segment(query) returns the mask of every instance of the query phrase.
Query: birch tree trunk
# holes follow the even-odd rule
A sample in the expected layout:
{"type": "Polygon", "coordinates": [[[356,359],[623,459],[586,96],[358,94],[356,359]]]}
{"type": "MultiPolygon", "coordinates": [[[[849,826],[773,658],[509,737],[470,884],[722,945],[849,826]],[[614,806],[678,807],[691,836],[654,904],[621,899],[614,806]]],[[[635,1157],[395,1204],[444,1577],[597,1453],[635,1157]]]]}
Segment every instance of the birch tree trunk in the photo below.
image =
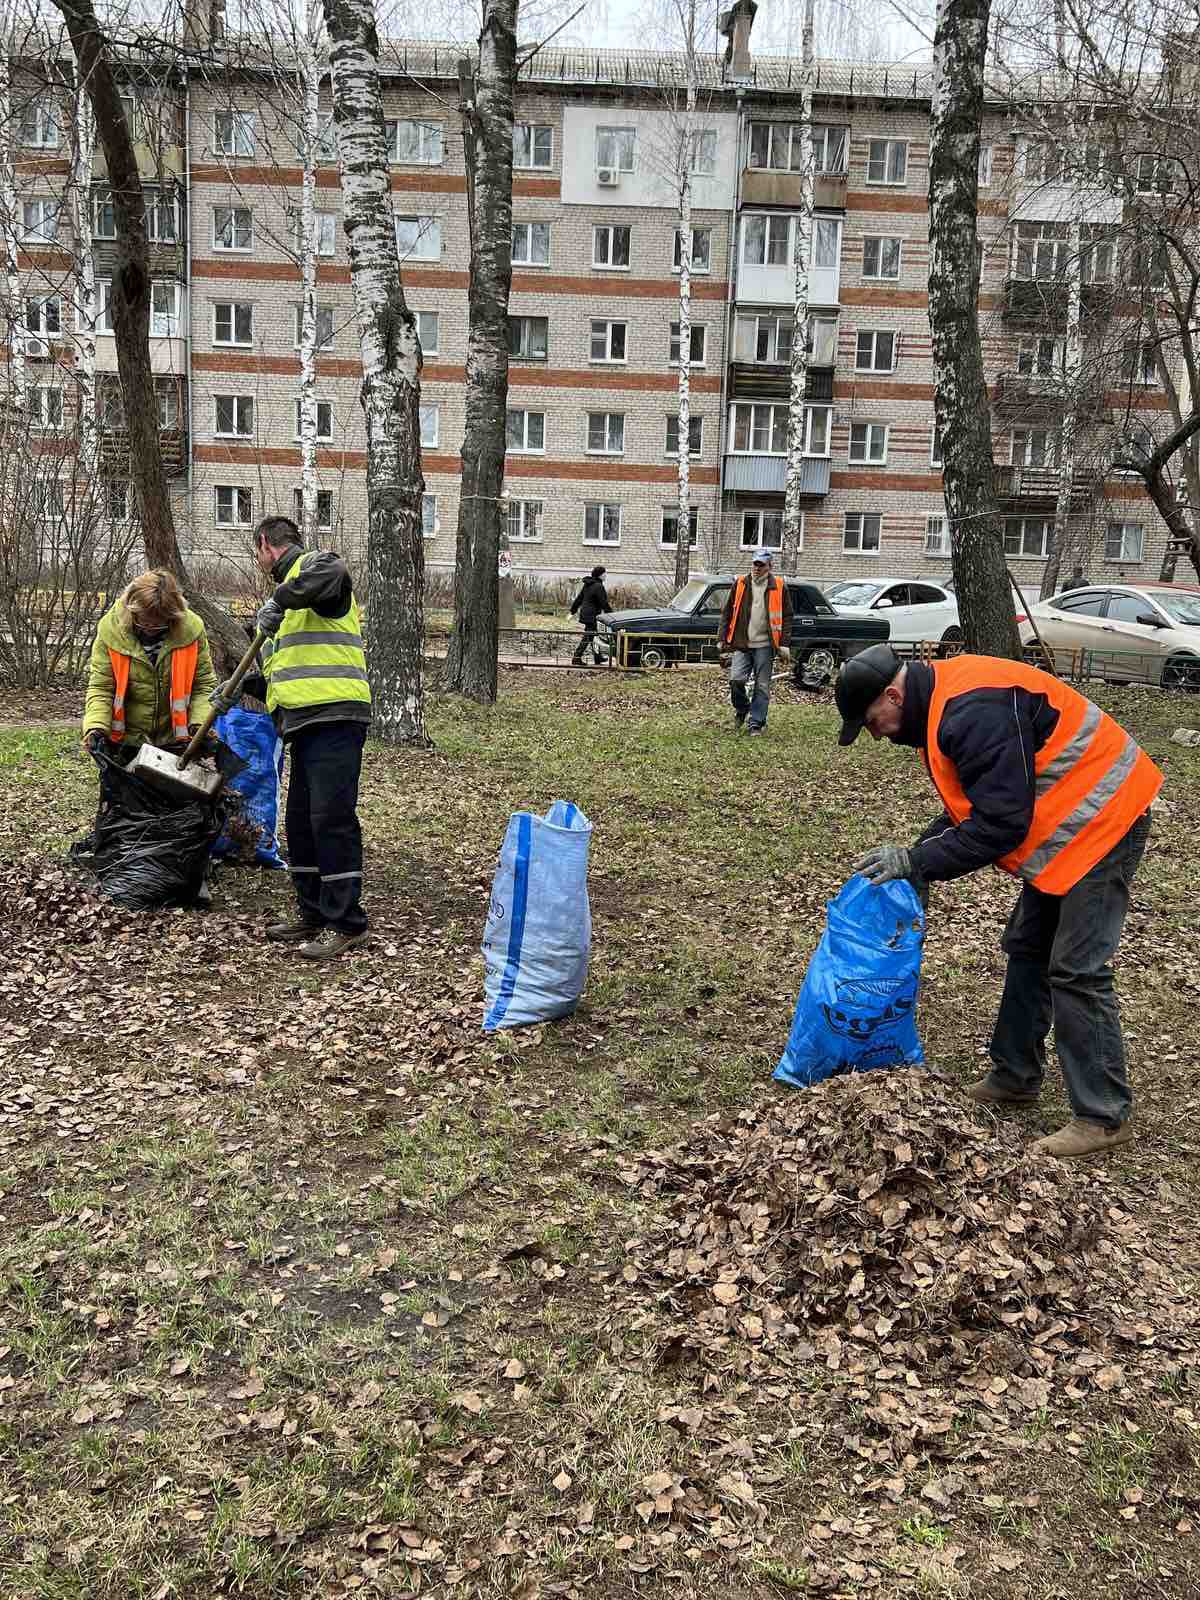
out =
{"type": "Polygon", "coordinates": [[[369,666],[376,730],[386,742],[426,746],[422,677],[424,557],[421,518],[422,477],[419,438],[420,355],[415,319],[404,297],[392,209],[378,62],[379,48],[373,0],[322,0],[330,48],[330,66],[347,241],[363,371],[361,394],[367,432],[369,666]]]}
{"type": "Polygon", "coordinates": [[[76,337],[76,365],[75,374],[78,402],[78,464],[84,479],[91,483],[97,475],[99,462],[99,441],[96,411],[96,351],[95,332],[96,286],[93,244],[91,188],[95,142],[95,120],[89,98],[77,82],[70,127],[71,147],[70,203],[74,248],[72,271],[76,337]]]}
{"type": "Polygon", "coordinates": [[[1021,651],[995,500],[990,415],[978,319],[978,294],[982,253],[977,230],[978,162],[990,0],[938,0],[935,29],[929,184],[930,249],[929,304],[935,378],[935,412],[942,439],[944,489],[960,618],[968,651],[1019,659],[1021,651]]]}
{"type": "Polygon", "coordinates": [[[497,696],[500,523],[505,462],[508,383],[508,309],[511,286],[513,124],[516,69],[517,0],[484,0],[477,82],[472,87],[470,69],[460,65],[471,240],[464,438],[456,556],[454,625],[445,662],[444,686],[483,703],[493,703],[497,696]]]}
{"type": "Polygon", "coordinates": [[[1062,377],[1065,399],[1059,441],[1059,473],[1053,528],[1039,592],[1041,599],[1051,598],[1057,588],[1064,554],[1068,546],[1072,493],[1081,402],[1080,383],[1082,368],[1082,305],[1083,191],[1080,186],[1084,169],[1082,144],[1072,127],[1069,159],[1075,176],[1073,208],[1068,241],[1068,306],[1062,377]]]}
{"type": "Polygon", "coordinates": [[[12,18],[9,0],[0,0],[0,203],[7,317],[9,376],[13,405],[24,417],[27,411],[27,375],[25,310],[17,258],[18,239],[17,194],[14,151],[15,127],[12,112],[11,68],[12,18]]]}
{"type": "Polygon", "coordinates": [[[788,440],[781,561],[785,573],[796,573],[802,540],[801,491],[805,457],[808,338],[809,274],[813,231],[814,155],[812,132],[812,84],[814,68],[814,0],[805,0],[802,46],[800,125],[801,141],[800,202],[796,222],[794,314],[790,358],[788,440]]]}
{"type": "Polygon", "coordinates": [[[677,589],[687,584],[690,566],[690,423],[692,226],[692,174],[694,130],[697,97],[696,0],[689,0],[683,13],[685,68],[685,112],[682,131],[676,141],[676,171],[680,242],[679,293],[679,353],[677,393],[678,415],[677,529],[674,581],[677,589]]]}
{"type": "Polygon", "coordinates": [[[299,406],[299,422],[301,465],[301,533],[306,547],[314,548],[317,540],[318,485],[317,480],[317,420],[316,385],[317,327],[316,310],[318,257],[316,187],[320,118],[319,94],[322,63],[318,42],[320,34],[320,14],[310,0],[305,0],[298,74],[303,106],[301,143],[303,154],[300,230],[301,302],[299,406]]]}

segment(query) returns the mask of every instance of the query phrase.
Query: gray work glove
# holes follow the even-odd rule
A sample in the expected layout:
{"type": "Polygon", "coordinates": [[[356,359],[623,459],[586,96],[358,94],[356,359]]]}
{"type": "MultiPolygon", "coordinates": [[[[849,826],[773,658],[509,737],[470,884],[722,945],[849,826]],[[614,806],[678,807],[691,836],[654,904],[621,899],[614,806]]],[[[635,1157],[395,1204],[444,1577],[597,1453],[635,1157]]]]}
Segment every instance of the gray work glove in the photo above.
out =
{"type": "Polygon", "coordinates": [[[259,609],[256,616],[256,628],[267,633],[271,638],[275,636],[284,619],[284,611],[272,597],[265,602],[259,609]]]}
{"type": "Polygon", "coordinates": [[[873,885],[877,886],[895,880],[912,880],[913,874],[911,855],[907,849],[886,843],[874,847],[852,862],[852,872],[860,873],[873,885]]]}
{"type": "Polygon", "coordinates": [[[210,695],[210,705],[221,715],[226,714],[237,705],[241,697],[242,692],[240,687],[232,688],[232,680],[226,680],[215,688],[210,695]]]}

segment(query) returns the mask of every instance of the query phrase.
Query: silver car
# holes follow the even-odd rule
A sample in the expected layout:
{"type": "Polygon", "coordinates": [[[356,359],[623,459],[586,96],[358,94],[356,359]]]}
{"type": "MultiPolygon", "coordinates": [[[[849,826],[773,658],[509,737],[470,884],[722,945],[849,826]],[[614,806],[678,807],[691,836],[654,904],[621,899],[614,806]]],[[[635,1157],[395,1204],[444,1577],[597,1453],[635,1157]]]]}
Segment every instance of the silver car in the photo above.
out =
{"type": "MultiPolygon", "coordinates": [[[[1141,682],[1200,691],[1200,590],[1155,585],[1137,586],[1116,583],[1086,586],[1062,593],[1033,607],[1031,614],[1060,671],[1071,669],[1073,656],[1086,672],[1114,682],[1141,682]]],[[[1020,624],[1022,643],[1034,642],[1034,631],[1029,619],[1020,624]]]]}

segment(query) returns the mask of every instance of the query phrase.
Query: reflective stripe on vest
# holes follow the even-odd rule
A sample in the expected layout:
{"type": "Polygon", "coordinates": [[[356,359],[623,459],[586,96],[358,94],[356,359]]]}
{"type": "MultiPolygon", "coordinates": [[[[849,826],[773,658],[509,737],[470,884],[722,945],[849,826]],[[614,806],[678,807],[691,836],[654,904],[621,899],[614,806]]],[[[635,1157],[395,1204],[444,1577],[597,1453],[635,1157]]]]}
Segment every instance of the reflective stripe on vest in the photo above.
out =
{"type": "Polygon", "coordinates": [[[1035,757],[1035,801],[1033,818],[1023,842],[995,864],[1049,895],[1064,895],[1112,849],[1150,805],[1163,783],[1163,774],[1120,725],[1072,687],[1038,669],[998,658],[965,655],[932,664],[934,687],[930,703],[926,757],[933,782],[953,823],[961,824],[972,811],[953,764],[938,748],[938,729],[947,704],[957,696],[975,689],[1021,689],[1041,696],[1059,713],[1055,729],[1035,757]]]}
{"type": "MultiPolygon", "coordinates": [[[[173,739],[188,738],[188,711],[199,654],[199,640],[170,651],[170,714],[173,739]]],[[[109,656],[114,678],[114,692],[111,723],[111,740],[119,744],[126,732],[125,710],[132,657],[109,646],[109,656]]],[[[157,663],[151,663],[152,671],[157,672],[157,663]]]]}
{"type": "MultiPolygon", "coordinates": [[[[774,648],[780,650],[782,642],[783,610],[783,584],[772,575],[768,580],[767,602],[769,627],[774,648]]],[[[735,581],[734,598],[727,630],[722,643],[732,642],[745,595],[748,581],[744,574],[735,581]]]]}
{"type": "MultiPolygon", "coordinates": [[[[358,609],[353,597],[346,613],[341,619],[324,618],[310,608],[287,610],[264,667],[268,680],[267,706],[270,710],[291,709],[352,700],[369,705],[371,699],[358,609]]],[[[315,554],[310,552],[300,556],[285,574],[285,583],[315,554]]]]}

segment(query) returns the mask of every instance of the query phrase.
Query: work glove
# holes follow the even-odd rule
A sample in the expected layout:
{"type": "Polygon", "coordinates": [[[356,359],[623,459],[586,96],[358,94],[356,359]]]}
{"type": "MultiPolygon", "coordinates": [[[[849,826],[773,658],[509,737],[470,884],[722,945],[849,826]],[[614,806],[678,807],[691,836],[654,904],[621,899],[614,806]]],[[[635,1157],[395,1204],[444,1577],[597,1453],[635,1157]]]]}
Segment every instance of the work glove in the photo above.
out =
{"type": "Polygon", "coordinates": [[[108,741],[103,731],[99,729],[91,729],[84,734],[81,740],[81,749],[85,754],[94,755],[100,751],[108,741]]]}
{"type": "Polygon", "coordinates": [[[272,597],[265,602],[259,609],[256,616],[256,626],[273,638],[276,634],[284,619],[284,611],[272,597]]]}
{"type": "Polygon", "coordinates": [[[240,686],[234,688],[230,679],[217,685],[210,695],[210,705],[216,709],[219,715],[225,715],[238,704],[242,693],[240,686]]]}
{"type": "Polygon", "coordinates": [[[852,862],[852,871],[861,874],[873,885],[878,886],[894,880],[912,880],[913,870],[910,852],[905,848],[885,843],[874,847],[852,862]]]}

